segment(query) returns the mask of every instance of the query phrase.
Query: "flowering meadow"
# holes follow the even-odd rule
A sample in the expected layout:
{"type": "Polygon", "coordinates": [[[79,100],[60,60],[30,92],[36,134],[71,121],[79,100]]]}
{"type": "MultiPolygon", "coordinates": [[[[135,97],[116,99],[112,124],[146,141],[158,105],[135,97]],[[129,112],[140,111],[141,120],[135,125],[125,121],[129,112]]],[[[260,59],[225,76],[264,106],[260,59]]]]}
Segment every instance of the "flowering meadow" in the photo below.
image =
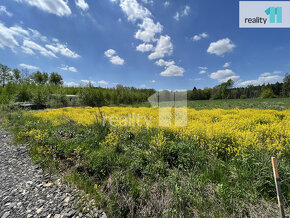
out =
{"type": "MultiPolygon", "coordinates": [[[[55,126],[72,120],[79,125],[86,126],[91,125],[95,122],[103,123],[106,122],[110,124],[110,128],[114,131],[119,128],[126,127],[131,133],[136,134],[143,128],[152,128],[160,130],[157,136],[152,134],[152,140],[156,141],[155,146],[160,146],[165,145],[167,140],[164,136],[163,131],[172,131],[176,139],[189,140],[195,141],[201,148],[219,153],[225,153],[236,156],[244,156],[248,153],[254,150],[267,150],[277,154],[279,156],[290,150],[290,110],[279,111],[271,110],[244,109],[242,110],[238,109],[226,110],[221,109],[203,110],[187,109],[187,126],[183,127],[175,126],[173,121],[169,127],[160,127],[159,112],[158,108],[135,108],[109,107],[95,108],[88,107],[84,108],[67,108],[48,110],[32,114],[42,120],[51,121],[55,126]]],[[[174,109],[172,109],[172,117],[174,117],[174,109]]],[[[114,133],[116,140],[119,136],[114,133]]]]}
{"type": "Polygon", "coordinates": [[[20,111],[10,112],[2,123],[14,132],[16,141],[29,144],[31,154],[35,162],[50,171],[65,172],[65,180],[76,185],[90,195],[95,201],[97,206],[104,209],[109,217],[276,217],[280,214],[277,205],[275,187],[271,165],[271,156],[277,157],[283,197],[287,214],[290,206],[290,110],[232,109],[220,109],[200,110],[180,108],[162,108],[106,107],[94,108],[90,107],[76,108],[67,107],[33,112],[29,111],[20,111]]]}

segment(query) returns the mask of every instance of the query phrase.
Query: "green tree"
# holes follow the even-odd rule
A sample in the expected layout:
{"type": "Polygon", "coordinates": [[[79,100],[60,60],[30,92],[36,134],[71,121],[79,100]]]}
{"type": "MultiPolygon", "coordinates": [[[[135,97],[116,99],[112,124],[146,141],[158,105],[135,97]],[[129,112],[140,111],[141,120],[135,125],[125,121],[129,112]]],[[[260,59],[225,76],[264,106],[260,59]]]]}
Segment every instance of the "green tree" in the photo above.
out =
{"type": "Polygon", "coordinates": [[[11,78],[10,72],[11,70],[8,66],[0,64],[0,80],[2,84],[3,88],[5,85],[11,78]]]}
{"type": "Polygon", "coordinates": [[[41,73],[40,71],[35,71],[37,72],[34,72],[31,76],[32,79],[36,84],[43,85],[47,83],[49,77],[47,73],[43,72],[45,73],[41,73]]]}
{"type": "Polygon", "coordinates": [[[49,83],[55,85],[62,85],[63,83],[63,79],[61,75],[55,72],[52,72],[49,77],[49,83]]]}
{"type": "Polygon", "coordinates": [[[14,83],[18,83],[18,85],[21,81],[21,73],[19,69],[16,68],[12,70],[13,74],[13,80],[16,82],[14,83]]]}
{"type": "Polygon", "coordinates": [[[282,91],[282,95],[285,97],[290,97],[290,74],[287,73],[284,78],[283,80],[282,91]]]}
{"type": "Polygon", "coordinates": [[[274,93],[272,89],[270,87],[266,87],[264,88],[263,88],[261,96],[261,98],[273,98],[277,97],[274,93]]]}

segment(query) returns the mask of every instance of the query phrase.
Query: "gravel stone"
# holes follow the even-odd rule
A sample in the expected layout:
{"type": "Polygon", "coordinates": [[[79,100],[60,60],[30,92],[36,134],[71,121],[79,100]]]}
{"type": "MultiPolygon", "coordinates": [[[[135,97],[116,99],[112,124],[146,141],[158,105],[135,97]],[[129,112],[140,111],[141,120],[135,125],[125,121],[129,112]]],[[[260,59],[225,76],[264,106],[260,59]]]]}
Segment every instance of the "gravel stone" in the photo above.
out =
{"type": "MultiPolygon", "coordinates": [[[[49,174],[44,171],[38,166],[34,165],[28,154],[29,145],[13,145],[13,139],[10,133],[0,128],[0,210],[0,218],[15,217],[45,217],[49,218],[76,217],[90,216],[90,211],[84,212],[82,208],[77,207],[78,202],[83,202],[82,197],[83,193],[76,189],[68,186],[62,183],[60,178],[56,176],[51,177],[49,174]]],[[[92,217],[106,217],[104,212],[100,214],[92,217]]]]}

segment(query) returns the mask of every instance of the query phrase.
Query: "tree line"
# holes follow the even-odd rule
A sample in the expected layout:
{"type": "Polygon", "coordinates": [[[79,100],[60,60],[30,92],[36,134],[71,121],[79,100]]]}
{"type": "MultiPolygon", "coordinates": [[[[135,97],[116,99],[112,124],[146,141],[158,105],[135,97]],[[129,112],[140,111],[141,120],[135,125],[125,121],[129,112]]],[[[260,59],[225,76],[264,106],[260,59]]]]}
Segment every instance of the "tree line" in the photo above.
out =
{"type": "Polygon", "coordinates": [[[197,89],[195,86],[192,90],[188,91],[188,96],[187,94],[189,100],[198,100],[221,99],[236,99],[259,98],[270,98],[283,97],[285,98],[290,97],[290,75],[286,74],[282,82],[280,83],[278,82],[274,84],[252,85],[245,87],[241,87],[233,88],[234,83],[231,79],[223,83],[212,88],[197,89]]]}
{"type": "Polygon", "coordinates": [[[56,72],[49,73],[37,71],[29,74],[28,70],[11,69],[7,66],[0,64],[0,80],[1,84],[0,89],[0,104],[10,104],[16,102],[31,102],[37,104],[44,104],[52,106],[66,106],[70,105],[67,95],[76,95],[77,99],[74,103],[74,105],[100,106],[109,105],[132,104],[146,102],[151,95],[155,93],[155,89],[139,89],[132,87],[127,87],[119,85],[113,88],[94,87],[91,83],[85,86],[75,87],[67,87],[63,86],[63,79],[61,75],[56,72]]]}

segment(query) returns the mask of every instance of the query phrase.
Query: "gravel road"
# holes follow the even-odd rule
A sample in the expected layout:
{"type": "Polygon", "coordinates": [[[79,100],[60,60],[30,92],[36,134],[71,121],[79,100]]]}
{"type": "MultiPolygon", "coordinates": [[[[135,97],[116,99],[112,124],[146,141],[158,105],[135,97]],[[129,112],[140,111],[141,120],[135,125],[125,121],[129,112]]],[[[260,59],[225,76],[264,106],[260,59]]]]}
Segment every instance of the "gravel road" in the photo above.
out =
{"type": "Polygon", "coordinates": [[[55,178],[51,179],[49,175],[42,170],[39,166],[34,165],[27,152],[28,148],[24,145],[20,146],[14,146],[13,144],[12,135],[0,128],[0,218],[13,217],[41,217],[50,218],[73,217],[99,217],[106,218],[106,214],[101,210],[95,208],[86,210],[81,213],[77,206],[82,199],[81,195],[79,191],[64,184],[62,184],[60,178],[55,178]]]}

